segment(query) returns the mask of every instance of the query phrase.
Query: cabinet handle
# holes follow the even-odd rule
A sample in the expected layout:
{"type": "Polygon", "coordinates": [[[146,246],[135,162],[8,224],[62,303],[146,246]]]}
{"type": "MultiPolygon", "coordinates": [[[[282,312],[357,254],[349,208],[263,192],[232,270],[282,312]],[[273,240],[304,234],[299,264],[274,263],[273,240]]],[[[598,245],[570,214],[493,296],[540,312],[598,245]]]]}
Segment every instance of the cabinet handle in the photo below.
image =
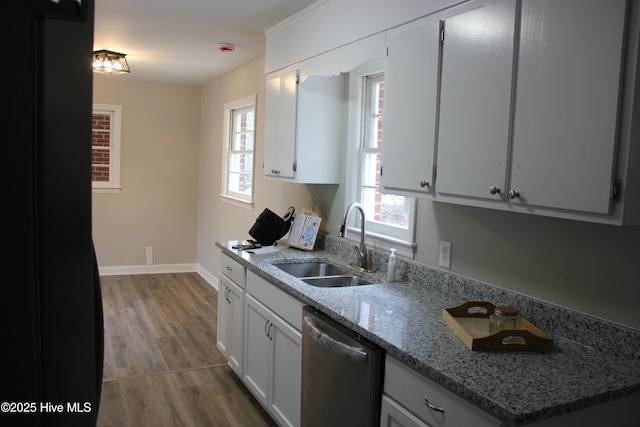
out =
{"type": "Polygon", "coordinates": [[[280,171],[278,170],[273,169],[272,168],[271,173],[275,175],[279,175],[280,173],[280,171]]]}
{"type": "Polygon", "coordinates": [[[225,299],[228,303],[232,303],[231,302],[228,296],[230,292],[230,288],[226,288],[225,290],[225,294],[224,297],[225,299]]]}
{"type": "Polygon", "coordinates": [[[226,270],[231,272],[234,270],[229,266],[227,264],[226,269],[226,270]]]}
{"type": "Polygon", "coordinates": [[[273,323],[267,320],[264,327],[264,331],[266,336],[271,340],[273,340],[271,333],[273,325],[273,323]]]}
{"type": "Polygon", "coordinates": [[[489,191],[491,195],[500,194],[501,192],[501,190],[495,186],[493,186],[493,185],[489,187],[489,191]]]}
{"type": "Polygon", "coordinates": [[[429,408],[435,411],[443,413],[445,412],[445,409],[440,407],[438,407],[430,403],[427,398],[424,398],[423,401],[424,404],[429,408]]]}
{"type": "Polygon", "coordinates": [[[508,193],[509,198],[512,199],[518,198],[520,197],[520,193],[512,189],[508,193]]]}
{"type": "Polygon", "coordinates": [[[421,180],[420,183],[420,187],[424,188],[425,187],[429,188],[429,183],[425,180],[421,180]]]}

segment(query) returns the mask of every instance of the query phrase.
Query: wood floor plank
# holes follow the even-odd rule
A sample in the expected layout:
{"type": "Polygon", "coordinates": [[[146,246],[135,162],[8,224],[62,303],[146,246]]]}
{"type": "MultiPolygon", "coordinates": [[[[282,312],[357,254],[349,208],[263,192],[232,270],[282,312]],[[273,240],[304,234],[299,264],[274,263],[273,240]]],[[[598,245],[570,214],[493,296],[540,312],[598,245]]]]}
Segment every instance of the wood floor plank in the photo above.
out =
{"type": "Polygon", "coordinates": [[[276,426],[274,422],[235,375],[216,346],[217,292],[197,273],[107,276],[101,278],[105,325],[105,356],[102,397],[97,426],[101,427],[188,426],[201,427],[214,426],[276,426]]]}

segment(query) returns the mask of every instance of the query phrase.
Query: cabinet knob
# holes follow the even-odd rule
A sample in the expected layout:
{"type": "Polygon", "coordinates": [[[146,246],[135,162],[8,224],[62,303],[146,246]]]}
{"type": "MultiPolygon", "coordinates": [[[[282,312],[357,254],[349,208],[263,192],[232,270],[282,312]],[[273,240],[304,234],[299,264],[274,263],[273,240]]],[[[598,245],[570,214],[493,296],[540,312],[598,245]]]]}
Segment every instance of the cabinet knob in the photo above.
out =
{"type": "Polygon", "coordinates": [[[518,198],[520,197],[520,193],[512,189],[508,193],[509,198],[512,199],[518,198]]]}
{"type": "Polygon", "coordinates": [[[424,398],[423,401],[424,404],[431,409],[438,412],[444,413],[445,411],[445,409],[440,407],[438,407],[430,403],[427,398],[424,398]]]}
{"type": "Polygon", "coordinates": [[[425,180],[421,180],[420,183],[420,187],[425,188],[423,187],[427,187],[428,188],[430,186],[429,182],[428,182],[425,180]]]}
{"type": "Polygon", "coordinates": [[[501,190],[495,186],[493,185],[489,187],[489,191],[491,195],[500,194],[501,192],[501,190]]]}

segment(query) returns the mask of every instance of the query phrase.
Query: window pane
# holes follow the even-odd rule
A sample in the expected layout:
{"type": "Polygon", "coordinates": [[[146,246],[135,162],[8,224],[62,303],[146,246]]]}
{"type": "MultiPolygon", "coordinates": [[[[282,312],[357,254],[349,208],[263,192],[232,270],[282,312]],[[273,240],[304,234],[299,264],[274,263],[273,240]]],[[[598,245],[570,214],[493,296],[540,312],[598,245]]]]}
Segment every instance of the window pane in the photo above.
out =
{"type": "Polygon", "coordinates": [[[252,175],[243,173],[229,173],[228,180],[228,188],[229,192],[251,195],[252,181],[252,175]]]}
{"type": "Polygon", "coordinates": [[[108,182],[110,178],[110,167],[108,166],[104,167],[100,166],[92,166],[92,179],[93,181],[102,182],[108,182]]]}
{"type": "Polygon", "coordinates": [[[380,176],[381,154],[378,152],[366,152],[362,154],[362,164],[361,171],[362,169],[361,184],[363,186],[379,186],[380,180],[380,176]]]}
{"type": "Polygon", "coordinates": [[[367,218],[369,220],[406,229],[408,229],[410,212],[410,205],[409,201],[406,197],[380,193],[378,188],[362,188],[361,195],[361,202],[364,207],[367,218]]]}
{"type": "Polygon", "coordinates": [[[110,175],[111,151],[111,135],[113,115],[112,113],[93,112],[92,119],[92,182],[109,182],[111,178],[110,175]]]}
{"type": "Polygon", "coordinates": [[[231,151],[250,150],[254,149],[254,133],[236,133],[232,138],[232,144],[231,151]]]}
{"type": "Polygon", "coordinates": [[[363,115],[366,121],[364,124],[365,134],[362,142],[360,172],[360,201],[364,208],[368,219],[383,226],[387,226],[397,230],[401,229],[408,230],[410,215],[410,199],[401,196],[381,194],[379,190],[380,182],[381,153],[382,143],[384,102],[384,82],[381,75],[366,77],[368,91],[366,98],[365,111],[363,115]]]}
{"type": "Polygon", "coordinates": [[[384,82],[380,82],[373,85],[373,98],[374,102],[373,109],[375,115],[383,115],[384,93],[384,82]]]}
{"type": "Polygon", "coordinates": [[[229,172],[238,172],[251,173],[253,170],[253,154],[247,153],[229,153],[229,172]]]}
{"type": "Polygon", "coordinates": [[[406,197],[389,194],[381,194],[380,215],[380,221],[389,224],[401,227],[401,228],[408,229],[410,209],[409,211],[410,205],[409,201],[406,197]]]}
{"type": "Polygon", "coordinates": [[[225,150],[225,160],[227,164],[224,170],[225,175],[224,182],[223,194],[230,197],[248,202],[252,202],[255,138],[255,96],[251,96],[233,102],[225,104],[225,129],[226,133],[225,150]]]}
{"type": "Polygon", "coordinates": [[[234,128],[235,132],[245,132],[254,130],[254,111],[238,110],[234,110],[234,128]]]}
{"type": "Polygon", "coordinates": [[[382,148],[382,126],[383,122],[382,117],[375,117],[372,121],[372,127],[373,127],[371,135],[372,135],[372,139],[371,143],[373,147],[380,149],[382,148]]]}

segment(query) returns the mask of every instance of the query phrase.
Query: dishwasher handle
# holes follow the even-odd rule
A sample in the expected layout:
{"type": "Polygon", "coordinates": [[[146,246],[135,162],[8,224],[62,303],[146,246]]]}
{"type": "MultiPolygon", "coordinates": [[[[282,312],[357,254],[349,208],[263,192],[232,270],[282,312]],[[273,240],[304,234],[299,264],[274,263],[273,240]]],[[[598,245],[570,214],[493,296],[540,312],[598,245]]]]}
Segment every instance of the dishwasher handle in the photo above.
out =
{"type": "Polygon", "coordinates": [[[305,316],[303,319],[303,326],[309,334],[312,339],[318,343],[328,348],[336,353],[345,355],[350,359],[358,363],[367,363],[368,354],[360,349],[349,345],[338,340],[321,330],[316,324],[311,317],[305,316]]]}

